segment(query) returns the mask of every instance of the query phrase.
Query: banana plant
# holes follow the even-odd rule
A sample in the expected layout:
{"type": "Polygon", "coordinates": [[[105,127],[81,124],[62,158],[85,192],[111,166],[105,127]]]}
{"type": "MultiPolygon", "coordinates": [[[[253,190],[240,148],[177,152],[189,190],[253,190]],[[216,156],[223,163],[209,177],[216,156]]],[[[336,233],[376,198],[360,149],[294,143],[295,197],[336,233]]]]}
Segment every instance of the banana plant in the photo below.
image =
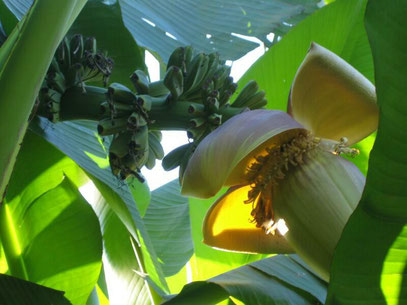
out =
{"type": "Polygon", "coordinates": [[[339,0],[320,9],[299,23],[295,24],[317,8],[317,1],[274,1],[256,6],[248,1],[227,8],[217,1],[203,3],[206,9],[199,21],[194,2],[169,5],[160,1],[153,6],[128,0],[112,2],[87,1],[5,0],[0,4],[0,16],[7,38],[0,49],[0,125],[4,129],[0,159],[0,304],[325,304],[402,304],[405,299],[404,195],[405,183],[402,137],[405,127],[402,84],[405,74],[403,2],[339,0]],[[263,38],[269,31],[276,35],[270,48],[236,84],[230,74],[231,70],[224,59],[234,59],[251,49],[235,32],[263,38]],[[151,193],[140,169],[155,167],[160,159],[165,170],[179,168],[179,179],[151,193]],[[185,130],[190,142],[166,154],[161,143],[163,130],[185,130]],[[162,80],[150,82],[141,45],[151,50],[162,63],[162,80]],[[379,113],[378,137],[369,160],[375,134],[357,142],[377,127],[379,113]],[[279,19],[270,23],[273,15],[265,15],[267,5],[273,5],[279,19]],[[280,231],[278,218],[286,218],[289,232],[280,231]],[[8,8],[21,20],[10,30],[15,21],[8,8]],[[218,20],[216,30],[205,19],[218,20]],[[203,244],[211,246],[241,252],[223,252],[203,244]],[[394,22],[387,27],[385,16],[390,16],[394,22]],[[343,203],[349,201],[351,206],[344,213],[343,203]],[[321,209],[326,200],[335,205],[321,209]],[[301,211],[296,202],[304,203],[301,211]],[[233,186],[229,191],[221,185],[233,186]]]}

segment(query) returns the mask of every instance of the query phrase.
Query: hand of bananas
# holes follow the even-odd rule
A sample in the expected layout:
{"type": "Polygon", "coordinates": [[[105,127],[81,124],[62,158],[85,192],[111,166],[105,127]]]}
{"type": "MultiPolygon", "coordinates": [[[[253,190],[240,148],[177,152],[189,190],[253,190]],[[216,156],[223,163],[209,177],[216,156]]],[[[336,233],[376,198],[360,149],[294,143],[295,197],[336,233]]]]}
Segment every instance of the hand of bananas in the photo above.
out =
{"type": "Polygon", "coordinates": [[[103,53],[97,50],[97,46],[95,38],[91,37],[85,38],[82,35],[78,34],[73,36],[69,40],[66,36],[57,49],[46,76],[39,94],[40,105],[39,114],[46,117],[54,122],[58,122],[61,109],[61,98],[68,89],[78,86],[82,87],[83,92],[85,82],[90,81],[102,81],[106,85],[113,68],[113,60],[109,58],[103,53]]]}

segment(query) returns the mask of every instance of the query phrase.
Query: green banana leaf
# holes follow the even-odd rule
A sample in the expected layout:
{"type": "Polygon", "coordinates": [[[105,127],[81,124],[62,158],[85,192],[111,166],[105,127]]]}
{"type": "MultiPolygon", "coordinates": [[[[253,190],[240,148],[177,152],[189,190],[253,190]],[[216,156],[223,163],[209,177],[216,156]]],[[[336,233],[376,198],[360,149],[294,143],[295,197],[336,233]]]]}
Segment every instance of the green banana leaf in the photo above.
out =
{"type": "MultiPolygon", "coordinates": [[[[268,103],[267,108],[286,111],[289,92],[295,74],[310,46],[311,42],[316,42],[334,52],[347,61],[374,83],[372,56],[363,23],[363,17],[367,0],[342,0],[333,3],[322,8],[301,22],[295,27],[276,44],[266,52],[264,56],[257,60],[238,82],[239,88],[243,88],[248,81],[253,79],[257,81],[261,89],[265,90],[268,103]]],[[[360,156],[349,159],[356,164],[362,172],[366,174],[369,154],[376,135],[372,135],[354,146],[360,150],[360,156]]]]}
{"type": "Polygon", "coordinates": [[[0,274],[0,304],[5,305],[30,305],[34,304],[49,305],[72,305],[63,295],[63,292],[55,290],[23,280],[11,276],[0,274]]]}
{"type": "Polygon", "coordinates": [[[217,51],[223,59],[236,60],[259,45],[232,34],[232,33],[255,37],[270,45],[266,37],[271,31],[280,36],[291,30],[292,26],[318,8],[316,0],[267,1],[223,0],[210,0],[198,2],[193,0],[173,1],[158,0],[154,1],[128,0],[120,0],[124,22],[139,44],[158,53],[166,63],[174,47],[185,45],[191,45],[199,51],[208,53],[217,51]]]}
{"type": "MultiPolygon", "coordinates": [[[[182,45],[193,45],[198,51],[209,52],[218,51],[224,59],[236,60],[259,45],[231,34],[233,33],[256,37],[267,45],[272,43],[265,37],[271,32],[276,33],[276,38],[285,34],[298,22],[314,11],[318,9],[319,0],[261,1],[253,1],[249,2],[244,0],[235,1],[213,0],[208,0],[201,2],[197,5],[196,1],[191,0],[183,1],[169,1],[162,0],[152,1],[132,0],[98,1],[116,5],[119,1],[122,11],[124,23],[139,44],[159,54],[166,62],[173,49],[182,45]],[[170,35],[176,36],[174,40],[170,35]]],[[[3,0],[19,20],[25,13],[33,0],[3,0]]]]}
{"type": "MultiPolygon", "coordinates": [[[[110,82],[118,82],[130,88],[134,88],[129,77],[137,69],[147,70],[144,63],[144,52],[137,44],[130,33],[124,25],[122,19],[122,15],[119,2],[108,4],[99,0],[89,0],[70,29],[69,34],[81,34],[87,37],[92,37],[96,38],[99,50],[107,52],[108,56],[114,60],[114,67],[113,72],[109,79],[110,82]]],[[[99,83],[92,85],[101,85],[99,83]]]]}
{"type": "Polygon", "coordinates": [[[114,177],[111,173],[107,155],[107,149],[110,140],[106,136],[103,140],[97,135],[96,128],[96,123],[88,122],[66,122],[54,124],[43,118],[38,118],[32,121],[31,128],[41,135],[48,141],[56,146],[64,153],[70,157],[89,174],[99,191],[106,200],[110,207],[125,226],[134,240],[140,242],[146,270],[150,277],[162,290],[167,291],[167,287],[164,276],[157,258],[155,251],[128,185],[114,177]]]}
{"type": "Polygon", "coordinates": [[[0,211],[0,236],[8,269],[7,274],[59,290],[65,291],[67,298],[74,304],[84,304],[88,298],[99,276],[102,254],[102,244],[99,224],[96,215],[79,192],[77,188],[86,178],[75,163],[50,145],[40,137],[29,132],[26,136],[8,187],[8,191],[0,211]]]}
{"type": "Polygon", "coordinates": [[[292,256],[280,255],[261,260],[238,268],[205,281],[194,282],[185,286],[179,294],[162,304],[169,305],[181,305],[186,304],[204,305],[215,304],[231,296],[236,299],[245,304],[255,305],[274,304],[291,304],[295,305],[308,304],[323,304],[326,297],[326,283],[321,280],[299,262],[299,258],[294,255],[292,256]]]}
{"type": "Polygon", "coordinates": [[[143,220],[162,266],[163,272],[166,277],[176,274],[188,261],[194,252],[191,234],[191,223],[189,215],[189,206],[188,199],[180,194],[180,188],[178,180],[174,180],[152,192],[151,200],[143,220]]]}
{"type": "MultiPolygon", "coordinates": [[[[103,259],[104,279],[106,286],[110,304],[134,305],[133,304],[143,305],[151,304],[148,288],[145,284],[143,274],[132,244],[132,236],[119,218],[113,211],[102,195],[96,192],[97,196],[90,202],[98,217],[102,232],[104,244],[104,255],[103,259]]],[[[96,177],[92,177],[92,181],[96,181],[96,177]]],[[[99,186],[104,183],[98,181],[99,186]]]]}
{"type": "Polygon", "coordinates": [[[407,86],[407,56],[405,51],[407,46],[406,19],[407,3],[403,1],[370,0],[367,7],[365,21],[374,61],[378,101],[380,112],[379,128],[376,141],[372,150],[365,189],[360,202],[345,228],[334,255],[331,280],[329,291],[328,304],[407,304],[407,246],[406,242],[407,234],[407,187],[407,148],[404,137],[407,133],[407,86]]]}

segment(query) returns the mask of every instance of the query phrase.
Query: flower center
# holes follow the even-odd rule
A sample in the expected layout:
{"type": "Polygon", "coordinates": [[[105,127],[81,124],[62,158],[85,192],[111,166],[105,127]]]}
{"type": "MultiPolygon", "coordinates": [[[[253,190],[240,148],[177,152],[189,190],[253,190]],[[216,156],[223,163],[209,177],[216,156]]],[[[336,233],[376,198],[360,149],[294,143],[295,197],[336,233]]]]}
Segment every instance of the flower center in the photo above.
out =
{"type": "Polygon", "coordinates": [[[278,184],[278,181],[283,179],[290,168],[303,164],[311,152],[320,145],[321,141],[319,138],[315,138],[310,132],[304,131],[286,143],[266,148],[266,154],[255,157],[256,161],[251,164],[248,168],[247,177],[252,189],[248,193],[248,199],[244,202],[247,204],[252,203],[252,209],[251,216],[253,217],[252,221],[256,223],[256,227],[262,227],[268,235],[270,233],[274,234],[276,227],[273,214],[271,192],[272,186],[278,184]]]}

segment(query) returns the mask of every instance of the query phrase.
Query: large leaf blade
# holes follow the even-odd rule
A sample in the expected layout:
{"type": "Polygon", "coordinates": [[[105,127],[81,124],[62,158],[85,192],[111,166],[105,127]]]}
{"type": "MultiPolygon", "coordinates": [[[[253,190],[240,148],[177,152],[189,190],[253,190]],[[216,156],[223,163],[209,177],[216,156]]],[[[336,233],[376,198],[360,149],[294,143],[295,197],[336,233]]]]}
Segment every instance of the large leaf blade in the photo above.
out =
{"type": "Polygon", "coordinates": [[[194,252],[191,234],[191,226],[189,214],[189,204],[188,199],[180,194],[180,188],[178,180],[174,180],[152,192],[151,201],[143,218],[158,257],[162,263],[162,266],[165,276],[170,276],[176,274],[188,261],[194,252]]]}
{"type": "MultiPolygon", "coordinates": [[[[146,305],[150,304],[150,295],[143,276],[143,271],[132,244],[132,236],[123,223],[109,205],[106,200],[95,188],[92,193],[94,198],[89,200],[99,219],[103,236],[104,246],[103,266],[104,270],[104,279],[106,283],[106,290],[108,294],[110,304],[130,305],[135,304],[146,305]]],[[[97,178],[93,178],[93,182],[97,178]]]]}
{"type": "Polygon", "coordinates": [[[217,276],[206,281],[194,282],[185,286],[183,290],[178,295],[163,304],[189,304],[192,302],[195,304],[214,304],[227,298],[230,296],[237,299],[245,304],[255,305],[266,304],[321,304],[325,301],[326,293],[326,284],[307,269],[288,256],[280,255],[249,264],[217,276]]]}
{"type": "Polygon", "coordinates": [[[106,148],[109,144],[109,138],[102,139],[97,135],[96,128],[96,124],[92,122],[66,122],[54,124],[40,117],[31,127],[48,141],[54,144],[62,151],[70,157],[89,174],[94,183],[106,201],[123,223],[134,239],[139,241],[143,254],[143,258],[147,272],[152,280],[163,290],[167,290],[165,280],[154,249],[138,210],[137,206],[127,184],[113,176],[110,170],[106,148]]]}
{"type": "Polygon", "coordinates": [[[36,135],[29,133],[26,137],[11,179],[7,196],[0,212],[1,222],[1,239],[10,274],[43,285],[64,291],[73,304],[82,304],[86,301],[98,278],[101,266],[102,245],[98,220],[91,208],[79,193],[75,184],[80,184],[84,178],[73,161],[65,157],[42,139],[36,135]],[[39,162],[32,162],[33,158],[39,162]]]}
{"type": "Polygon", "coordinates": [[[236,60],[259,45],[246,40],[231,33],[257,37],[266,43],[270,43],[266,37],[270,32],[274,32],[278,35],[282,35],[289,31],[293,25],[318,8],[316,4],[320,1],[311,0],[301,1],[296,0],[286,1],[240,1],[208,0],[198,4],[192,0],[170,2],[162,0],[152,2],[135,0],[120,0],[124,22],[139,44],[158,53],[166,62],[174,48],[184,45],[191,45],[201,52],[219,52],[223,59],[236,60]]]}
{"type": "Polygon", "coordinates": [[[406,207],[407,195],[406,185],[407,181],[407,148],[405,144],[407,105],[406,99],[407,93],[405,83],[407,79],[407,57],[405,53],[407,35],[405,31],[407,6],[404,1],[393,1],[371,0],[368,4],[365,20],[374,60],[378,101],[380,108],[380,116],[378,133],[371,155],[365,189],[358,207],[345,227],[334,256],[331,281],[329,289],[328,304],[403,304],[407,302],[406,277],[407,248],[405,241],[407,237],[407,211],[406,207]]]}

